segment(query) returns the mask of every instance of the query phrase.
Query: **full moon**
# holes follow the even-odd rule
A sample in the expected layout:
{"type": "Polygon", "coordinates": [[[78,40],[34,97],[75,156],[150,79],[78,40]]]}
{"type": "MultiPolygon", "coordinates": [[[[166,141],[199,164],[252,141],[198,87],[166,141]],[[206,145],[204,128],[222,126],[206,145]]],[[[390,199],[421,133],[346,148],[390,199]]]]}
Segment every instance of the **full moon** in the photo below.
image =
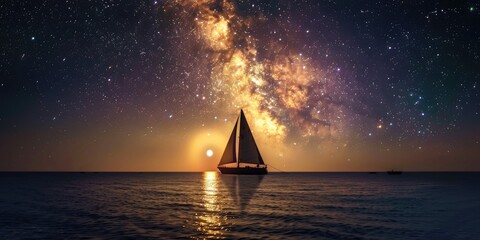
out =
{"type": "Polygon", "coordinates": [[[207,157],[212,157],[213,155],[213,151],[210,149],[209,148],[206,152],[207,157]]]}

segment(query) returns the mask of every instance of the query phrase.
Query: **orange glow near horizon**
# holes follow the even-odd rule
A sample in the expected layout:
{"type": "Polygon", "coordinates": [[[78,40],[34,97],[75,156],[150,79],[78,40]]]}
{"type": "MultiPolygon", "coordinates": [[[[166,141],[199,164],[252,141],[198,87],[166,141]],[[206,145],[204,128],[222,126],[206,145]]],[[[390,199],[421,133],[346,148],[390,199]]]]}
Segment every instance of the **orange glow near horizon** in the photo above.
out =
{"type": "Polygon", "coordinates": [[[202,129],[202,130],[193,135],[190,141],[188,148],[188,158],[190,163],[197,169],[201,171],[214,170],[217,164],[225,146],[227,142],[228,134],[222,134],[221,132],[209,129],[202,129]]]}

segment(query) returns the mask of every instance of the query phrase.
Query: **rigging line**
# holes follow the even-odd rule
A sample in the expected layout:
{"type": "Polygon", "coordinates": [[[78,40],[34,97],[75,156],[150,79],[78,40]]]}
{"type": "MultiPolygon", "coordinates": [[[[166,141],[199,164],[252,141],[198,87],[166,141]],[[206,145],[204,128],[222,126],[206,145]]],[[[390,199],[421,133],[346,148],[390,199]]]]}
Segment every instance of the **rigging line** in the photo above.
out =
{"type": "Polygon", "coordinates": [[[274,166],[270,164],[268,164],[268,166],[273,168],[278,171],[283,173],[287,173],[286,172],[282,170],[277,168],[274,166]]]}

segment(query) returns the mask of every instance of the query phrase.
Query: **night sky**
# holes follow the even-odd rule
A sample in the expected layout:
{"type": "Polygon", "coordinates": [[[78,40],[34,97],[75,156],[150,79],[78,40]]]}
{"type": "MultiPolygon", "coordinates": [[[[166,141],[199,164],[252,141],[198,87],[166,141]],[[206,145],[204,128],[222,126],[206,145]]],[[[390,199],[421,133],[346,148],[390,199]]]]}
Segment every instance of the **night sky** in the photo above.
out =
{"type": "Polygon", "coordinates": [[[476,1],[328,1],[319,0],[241,1],[188,0],[166,1],[1,1],[0,13],[0,170],[20,171],[195,171],[215,169],[240,109],[244,110],[265,161],[272,166],[287,171],[365,171],[394,169],[423,171],[480,170],[480,3],[476,1]],[[214,150],[212,158],[204,155],[208,149],[214,150]]]}

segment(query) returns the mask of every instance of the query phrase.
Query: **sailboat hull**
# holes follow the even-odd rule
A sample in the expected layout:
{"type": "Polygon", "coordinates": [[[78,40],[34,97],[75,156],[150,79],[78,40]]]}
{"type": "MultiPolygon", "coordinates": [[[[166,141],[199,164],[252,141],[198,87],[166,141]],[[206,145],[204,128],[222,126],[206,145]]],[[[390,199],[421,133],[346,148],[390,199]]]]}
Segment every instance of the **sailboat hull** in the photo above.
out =
{"type": "Polygon", "coordinates": [[[236,168],[218,167],[218,168],[222,174],[228,174],[247,175],[264,175],[268,173],[268,172],[267,168],[236,168]]]}

